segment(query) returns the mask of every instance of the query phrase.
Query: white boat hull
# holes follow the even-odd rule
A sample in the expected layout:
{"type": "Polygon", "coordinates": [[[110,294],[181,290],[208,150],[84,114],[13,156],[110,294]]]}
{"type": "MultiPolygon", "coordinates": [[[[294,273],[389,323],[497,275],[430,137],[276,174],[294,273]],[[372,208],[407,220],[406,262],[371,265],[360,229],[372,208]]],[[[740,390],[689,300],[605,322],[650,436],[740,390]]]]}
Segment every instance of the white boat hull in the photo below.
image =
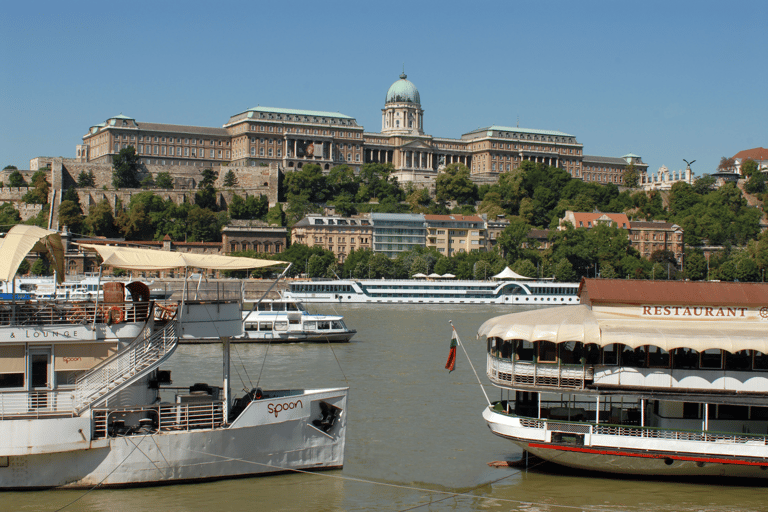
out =
{"type": "Polygon", "coordinates": [[[90,448],[72,451],[8,456],[8,467],[0,467],[0,489],[31,489],[35,488],[152,485],[277,473],[295,470],[312,470],[342,468],[344,460],[347,388],[304,392],[279,398],[251,402],[232,424],[225,428],[206,429],[125,436],[93,441],[90,448]],[[320,400],[340,408],[342,413],[327,434],[311,424],[320,400]]]}
{"type": "Polygon", "coordinates": [[[499,413],[487,408],[482,414],[492,432],[511,441],[526,451],[544,460],[574,469],[618,474],[660,476],[715,476],[768,478],[768,447],[765,443],[747,442],[696,441],[680,439],[623,436],[598,434],[587,424],[529,419],[499,413]],[[572,441],[581,435],[579,442],[572,441]],[[562,438],[571,438],[570,442],[562,438]]]}

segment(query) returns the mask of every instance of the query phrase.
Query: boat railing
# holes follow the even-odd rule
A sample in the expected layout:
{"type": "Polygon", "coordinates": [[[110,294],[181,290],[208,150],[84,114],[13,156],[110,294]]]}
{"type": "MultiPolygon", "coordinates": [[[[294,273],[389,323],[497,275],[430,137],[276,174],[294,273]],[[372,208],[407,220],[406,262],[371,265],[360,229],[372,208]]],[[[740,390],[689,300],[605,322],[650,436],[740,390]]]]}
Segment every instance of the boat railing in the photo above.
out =
{"type": "Polygon", "coordinates": [[[98,303],[94,301],[76,301],[61,299],[52,299],[48,300],[8,301],[0,301],[0,325],[11,325],[35,327],[53,325],[100,323],[131,322],[142,322],[146,320],[151,306],[151,302],[135,302],[131,301],[114,303],[98,303]]]}
{"type": "MultiPolygon", "coordinates": [[[[544,418],[534,418],[501,412],[519,419],[521,426],[528,428],[560,433],[601,435],[628,438],[639,438],[681,441],[693,441],[711,443],[742,445],[768,445],[768,435],[744,433],[734,433],[680,429],[676,430],[657,427],[578,421],[544,418]]],[[[493,409],[498,413],[498,409],[493,409]]]]}
{"type": "Polygon", "coordinates": [[[223,407],[223,400],[213,400],[199,403],[161,404],[135,408],[93,408],[93,439],[160,432],[169,432],[219,428],[224,424],[223,407]],[[125,417],[134,418],[135,425],[125,425],[125,417]]]}
{"type": "Polygon", "coordinates": [[[75,407],[78,412],[101,401],[118,389],[132,382],[151,371],[161,362],[171,355],[178,343],[178,330],[175,322],[169,321],[162,329],[153,331],[150,322],[134,340],[129,346],[107,359],[84,374],[78,377],[75,390],[75,407]]]}
{"type": "Polygon", "coordinates": [[[69,390],[10,391],[0,392],[0,420],[16,418],[38,418],[48,416],[74,415],[73,402],[73,390],[69,390]]]}
{"type": "Polygon", "coordinates": [[[488,353],[487,358],[487,374],[490,380],[496,384],[505,385],[515,384],[519,385],[551,387],[556,388],[583,389],[588,384],[592,384],[594,377],[593,366],[584,364],[570,365],[565,365],[557,363],[545,363],[525,362],[510,360],[502,360],[488,353]]]}

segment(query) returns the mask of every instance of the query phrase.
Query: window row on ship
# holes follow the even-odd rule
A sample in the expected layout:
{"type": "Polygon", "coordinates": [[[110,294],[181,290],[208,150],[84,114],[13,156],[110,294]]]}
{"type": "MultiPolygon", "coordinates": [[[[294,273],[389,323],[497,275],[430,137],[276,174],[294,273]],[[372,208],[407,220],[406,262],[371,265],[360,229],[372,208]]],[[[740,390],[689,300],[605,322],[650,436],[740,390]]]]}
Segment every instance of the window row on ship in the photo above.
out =
{"type": "Polygon", "coordinates": [[[700,352],[687,348],[679,348],[668,351],[652,345],[646,345],[634,348],[621,344],[613,344],[602,347],[595,344],[586,344],[579,342],[569,342],[557,343],[546,341],[504,340],[497,338],[487,338],[487,350],[490,355],[500,360],[529,363],[572,365],[595,365],[643,368],[689,369],[746,371],[768,371],[768,354],[753,350],[743,350],[732,353],[721,349],[710,349],[700,352]]]}

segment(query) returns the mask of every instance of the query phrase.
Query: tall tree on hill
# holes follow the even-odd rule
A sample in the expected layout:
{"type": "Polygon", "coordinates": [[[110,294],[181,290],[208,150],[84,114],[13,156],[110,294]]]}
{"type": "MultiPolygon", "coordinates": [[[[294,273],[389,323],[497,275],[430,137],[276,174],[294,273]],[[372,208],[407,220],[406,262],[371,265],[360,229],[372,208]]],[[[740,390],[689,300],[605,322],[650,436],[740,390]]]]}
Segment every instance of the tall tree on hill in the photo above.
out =
{"type": "Polygon", "coordinates": [[[140,166],[140,160],[133,146],[129,146],[126,148],[121,149],[117,155],[113,155],[113,168],[112,183],[115,189],[126,188],[138,188],[140,184],[138,178],[138,173],[140,166]]]}
{"type": "Polygon", "coordinates": [[[634,163],[630,162],[627,166],[623,173],[623,179],[624,185],[630,188],[636,188],[639,183],[639,173],[634,163]]]}

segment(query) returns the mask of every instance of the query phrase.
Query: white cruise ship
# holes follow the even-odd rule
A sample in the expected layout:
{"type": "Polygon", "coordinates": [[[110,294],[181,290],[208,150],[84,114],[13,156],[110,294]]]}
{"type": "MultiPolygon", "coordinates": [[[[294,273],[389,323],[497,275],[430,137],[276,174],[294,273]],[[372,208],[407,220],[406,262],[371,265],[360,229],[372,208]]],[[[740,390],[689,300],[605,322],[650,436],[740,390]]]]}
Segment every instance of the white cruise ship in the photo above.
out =
{"type": "Polygon", "coordinates": [[[468,304],[568,305],[578,304],[578,283],[563,283],[546,280],[484,281],[443,279],[439,280],[414,279],[410,280],[320,280],[291,282],[284,297],[308,303],[389,303],[468,304]]]}

